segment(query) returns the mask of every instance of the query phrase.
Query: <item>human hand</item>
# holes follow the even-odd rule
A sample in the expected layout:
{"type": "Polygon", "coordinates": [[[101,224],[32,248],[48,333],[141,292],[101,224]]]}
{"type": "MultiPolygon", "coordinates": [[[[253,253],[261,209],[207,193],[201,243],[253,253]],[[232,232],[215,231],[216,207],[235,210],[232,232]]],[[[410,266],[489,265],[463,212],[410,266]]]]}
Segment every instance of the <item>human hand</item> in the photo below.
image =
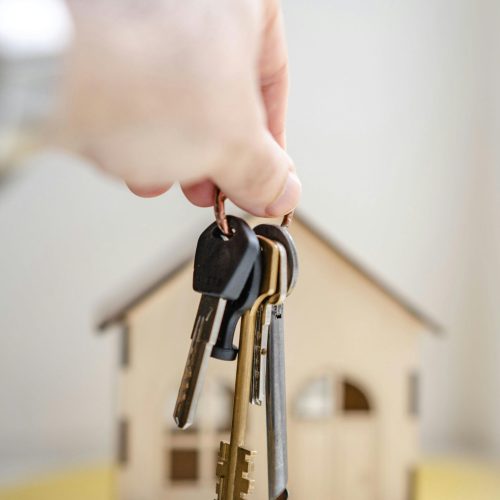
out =
{"type": "Polygon", "coordinates": [[[236,205],[253,214],[263,216],[280,216],[293,209],[299,200],[301,188],[292,161],[285,152],[285,118],[287,102],[287,56],[279,0],[144,0],[140,2],[117,0],[68,0],[76,23],[76,39],[73,55],[70,59],[64,106],[59,121],[64,127],[64,139],[96,162],[100,167],[125,181],[133,192],[142,196],[153,196],[163,193],[175,182],[180,182],[186,196],[194,205],[209,206],[213,204],[215,183],[236,205]]]}

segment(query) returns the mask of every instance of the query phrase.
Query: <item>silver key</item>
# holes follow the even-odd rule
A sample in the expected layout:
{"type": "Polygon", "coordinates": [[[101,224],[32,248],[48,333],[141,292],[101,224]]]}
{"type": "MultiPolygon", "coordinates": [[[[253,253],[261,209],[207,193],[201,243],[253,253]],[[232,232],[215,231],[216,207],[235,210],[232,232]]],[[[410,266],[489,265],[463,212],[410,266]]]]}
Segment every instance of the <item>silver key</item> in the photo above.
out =
{"type": "Polygon", "coordinates": [[[273,306],[269,337],[266,394],[267,449],[268,457],[268,477],[269,499],[287,498],[286,490],[288,479],[287,440],[286,397],[284,343],[283,304],[273,306]]]}
{"type": "Polygon", "coordinates": [[[201,392],[210,355],[218,336],[222,319],[226,306],[227,301],[224,299],[203,295],[200,301],[191,337],[191,343],[174,411],[174,418],[178,427],[184,429],[189,427],[193,422],[201,392]]]}
{"type": "MultiPolygon", "coordinates": [[[[288,498],[287,486],[288,478],[287,443],[286,398],[284,340],[284,301],[273,306],[269,331],[266,388],[267,451],[268,457],[268,492],[270,500],[280,500],[288,498]]],[[[298,279],[298,257],[294,242],[286,228],[266,224],[256,227],[253,231],[281,243],[287,251],[288,287],[288,296],[292,291],[298,279]]]]}

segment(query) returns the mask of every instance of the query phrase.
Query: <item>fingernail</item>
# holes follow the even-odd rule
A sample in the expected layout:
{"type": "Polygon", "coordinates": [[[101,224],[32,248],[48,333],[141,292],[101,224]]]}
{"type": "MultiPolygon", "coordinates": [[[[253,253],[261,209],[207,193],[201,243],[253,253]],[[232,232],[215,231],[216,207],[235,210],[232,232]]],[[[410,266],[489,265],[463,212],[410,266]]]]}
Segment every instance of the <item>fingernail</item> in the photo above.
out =
{"type": "Polygon", "coordinates": [[[294,209],[298,203],[302,189],[300,181],[294,172],[290,172],[287,179],[283,190],[279,197],[266,208],[266,213],[268,216],[275,217],[284,215],[294,209]]]}

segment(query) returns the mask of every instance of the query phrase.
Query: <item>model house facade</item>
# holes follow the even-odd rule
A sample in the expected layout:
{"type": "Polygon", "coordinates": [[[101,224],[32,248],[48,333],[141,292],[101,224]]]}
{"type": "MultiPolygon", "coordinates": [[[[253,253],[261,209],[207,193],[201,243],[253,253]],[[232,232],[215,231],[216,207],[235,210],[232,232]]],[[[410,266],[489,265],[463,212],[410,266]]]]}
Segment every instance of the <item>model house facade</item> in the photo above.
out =
{"type": "MultiPolygon", "coordinates": [[[[297,287],[286,303],[286,345],[289,463],[289,491],[294,498],[345,500],[406,500],[412,496],[412,472],[418,461],[418,387],[420,335],[435,328],[433,322],[389,290],[303,221],[297,219],[291,230],[300,254],[300,275],[297,287]]],[[[117,459],[118,465],[117,500],[194,500],[215,498],[215,469],[220,439],[229,440],[236,363],[212,359],[194,427],[185,431],[178,430],[173,422],[172,413],[190,342],[190,335],[200,295],[192,291],[192,264],[186,263],[107,317],[101,326],[105,329],[111,324],[120,324],[121,348],[118,372],[117,459]]],[[[265,407],[250,407],[247,445],[256,450],[254,499],[267,499],[265,407]]]]}

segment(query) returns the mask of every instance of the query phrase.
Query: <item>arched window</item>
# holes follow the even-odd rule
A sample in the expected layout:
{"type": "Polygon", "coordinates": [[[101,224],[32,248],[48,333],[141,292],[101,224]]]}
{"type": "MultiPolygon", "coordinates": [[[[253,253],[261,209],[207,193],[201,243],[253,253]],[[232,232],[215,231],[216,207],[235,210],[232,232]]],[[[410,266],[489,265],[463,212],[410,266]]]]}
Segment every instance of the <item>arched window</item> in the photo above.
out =
{"type": "Polygon", "coordinates": [[[323,375],[307,382],[299,393],[294,402],[294,414],[298,419],[313,420],[325,419],[333,416],[335,403],[333,377],[327,375],[323,375]]]}
{"type": "Polygon", "coordinates": [[[370,412],[371,409],[369,401],[364,391],[352,382],[347,380],[343,380],[342,386],[342,407],[343,411],[347,413],[352,412],[370,412]]]}
{"type": "Polygon", "coordinates": [[[354,413],[367,413],[371,411],[372,406],[365,390],[350,379],[342,378],[340,381],[331,374],[325,374],[308,381],[299,392],[293,403],[293,413],[296,418],[303,420],[319,420],[331,418],[336,414],[341,414],[350,415],[354,413]]]}

